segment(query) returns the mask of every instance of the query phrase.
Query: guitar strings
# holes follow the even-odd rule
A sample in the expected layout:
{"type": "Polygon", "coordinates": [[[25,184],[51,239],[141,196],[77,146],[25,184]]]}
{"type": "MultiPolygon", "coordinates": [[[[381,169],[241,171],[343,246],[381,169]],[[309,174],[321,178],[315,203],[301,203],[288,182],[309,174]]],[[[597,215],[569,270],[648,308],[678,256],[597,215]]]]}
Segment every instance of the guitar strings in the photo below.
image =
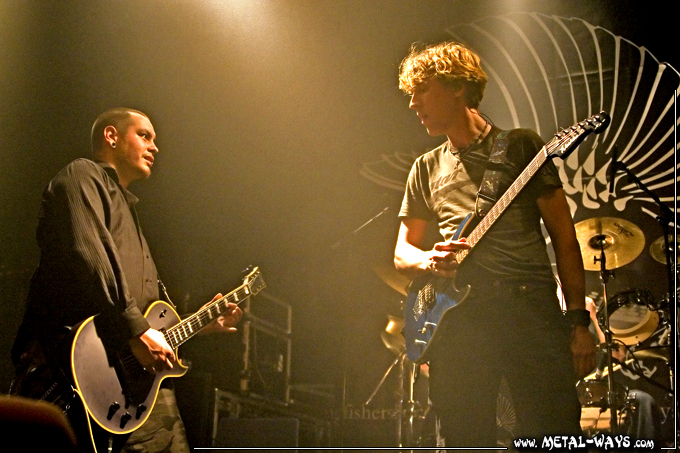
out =
{"type": "Polygon", "coordinates": [[[458,263],[461,263],[469,253],[471,249],[483,236],[497,219],[520,192],[524,188],[526,184],[544,164],[547,160],[546,154],[577,138],[588,129],[583,126],[586,121],[578,123],[565,130],[561,131],[549,142],[540,150],[546,152],[539,152],[506,191],[503,195],[467,238],[467,242],[470,246],[470,249],[462,250],[456,252],[456,259],[458,263]]]}
{"type": "Polygon", "coordinates": [[[165,337],[169,344],[174,348],[178,347],[205,326],[227,310],[227,303],[231,302],[239,305],[251,295],[250,291],[246,286],[235,290],[205,307],[175,326],[165,331],[165,337]],[[217,317],[212,311],[214,308],[217,312],[217,317]]]}

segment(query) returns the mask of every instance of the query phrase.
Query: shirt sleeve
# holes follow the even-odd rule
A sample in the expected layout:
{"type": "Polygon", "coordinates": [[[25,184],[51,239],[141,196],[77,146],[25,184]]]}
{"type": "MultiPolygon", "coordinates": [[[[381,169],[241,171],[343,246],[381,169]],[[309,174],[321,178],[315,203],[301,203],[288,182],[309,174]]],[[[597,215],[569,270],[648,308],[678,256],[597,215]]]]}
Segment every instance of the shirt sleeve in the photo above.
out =
{"type": "Polygon", "coordinates": [[[430,221],[433,219],[433,214],[427,202],[429,195],[429,188],[427,168],[421,155],[414,163],[411,169],[406,183],[406,187],[399,215],[400,218],[416,218],[430,221]]]}
{"type": "MultiPolygon", "coordinates": [[[[99,166],[89,160],[77,160],[57,175],[48,188],[43,206],[44,230],[39,236],[42,250],[53,263],[62,263],[64,271],[58,284],[62,289],[67,285],[76,290],[79,294],[72,294],[72,300],[76,301],[73,307],[77,317],[99,312],[108,321],[104,323],[114,336],[129,339],[146,331],[149,327],[134,298],[130,296],[117,245],[111,230],[120,226],[112,223],[115,218],[112,209],[121,209],[115,203],[121,201],[112,199],[115,190],[119,190],[99,166]]],[[[66,289],[66,294],[74,290],[66,289]]]]}

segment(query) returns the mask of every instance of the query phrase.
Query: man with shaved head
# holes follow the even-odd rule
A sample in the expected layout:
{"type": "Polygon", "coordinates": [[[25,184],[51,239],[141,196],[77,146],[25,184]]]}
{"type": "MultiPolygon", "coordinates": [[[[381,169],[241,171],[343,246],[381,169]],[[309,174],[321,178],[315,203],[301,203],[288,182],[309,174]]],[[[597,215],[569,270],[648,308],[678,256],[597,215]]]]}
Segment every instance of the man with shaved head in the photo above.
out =
{"type": "MultiPolygon", "coordinates": [[[[150,177],[158,151],[155,130],[147,115],[137,110],[116,107],[103,113],[95,121],[91,132],[92,159],[77,158],[57,174],[44,191],[37,235],[41,252],[40,263],[31,281],[26,313],[13,348],[12,357],[17,367],[17,377],[13,384],[12,393],[59,403],[69,398],[71,372],[63,359],[69,352],[72,328],[88,318],[97,314],[97,333],[109,350],[121,350],[129,346],[134,356],[147,371],[155,373],[174,367],[176,355],[162,333],[151,328],[143,314],[149,304],[160,298],[158,273],[140,226],[135,206],[138,200],[128,189],[130,183],[150,177]]],[[[150,418],[132,434],[112,438],[95,423],[91,423],[95,442],[102,440],[104,449],[111,446],[113,450],[189,452],[184,431],[169,380],[164,380],[150,418]]],[[[242,312],[232,303],[230,309],[209,327],[215,331],[234,331],[242,312]]],[[[90,433],[81,424],[76,411],[67,411],[77,433],[81,449],[86,450],[91,447],[90,433]]]]}

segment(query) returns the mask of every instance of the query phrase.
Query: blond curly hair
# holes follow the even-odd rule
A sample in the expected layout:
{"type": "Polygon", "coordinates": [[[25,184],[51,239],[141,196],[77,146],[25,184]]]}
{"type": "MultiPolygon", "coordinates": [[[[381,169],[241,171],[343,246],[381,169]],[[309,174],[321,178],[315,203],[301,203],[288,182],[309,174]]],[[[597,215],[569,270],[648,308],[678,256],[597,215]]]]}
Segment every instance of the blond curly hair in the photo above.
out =
{"type": "Polygon", "coordinates": [[[407,94],[413,94],[414,88],[425,80],[431,77],[438,77],[447,84],[455,88],[465,85],[467,103],[470,108],[478,108],[483,96],[484,89],[487,81],[487,76],[481,67],[480,59],[478,55],[460,43],[447,42],[426,46],[419,44],[412,45],[409,55],[401,62],[399,77],[399,88],[407,94]]]}

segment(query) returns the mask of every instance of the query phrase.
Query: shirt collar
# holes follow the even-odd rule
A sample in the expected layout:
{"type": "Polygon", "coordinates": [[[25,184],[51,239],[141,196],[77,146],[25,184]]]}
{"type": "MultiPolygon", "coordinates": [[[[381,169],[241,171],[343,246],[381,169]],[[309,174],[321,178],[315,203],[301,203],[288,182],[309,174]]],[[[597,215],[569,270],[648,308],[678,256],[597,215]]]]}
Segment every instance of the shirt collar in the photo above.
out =
{"type": "Polygon", "coordinates": [[[122,190],[125,196],[129,203],[135,204],[140,200],[135,195],[126,189],[121,186],[120,187],[119,178],[116,171],[114,167],[107,163],[103,162],[96,162],[107,174],[122,190]]]}

